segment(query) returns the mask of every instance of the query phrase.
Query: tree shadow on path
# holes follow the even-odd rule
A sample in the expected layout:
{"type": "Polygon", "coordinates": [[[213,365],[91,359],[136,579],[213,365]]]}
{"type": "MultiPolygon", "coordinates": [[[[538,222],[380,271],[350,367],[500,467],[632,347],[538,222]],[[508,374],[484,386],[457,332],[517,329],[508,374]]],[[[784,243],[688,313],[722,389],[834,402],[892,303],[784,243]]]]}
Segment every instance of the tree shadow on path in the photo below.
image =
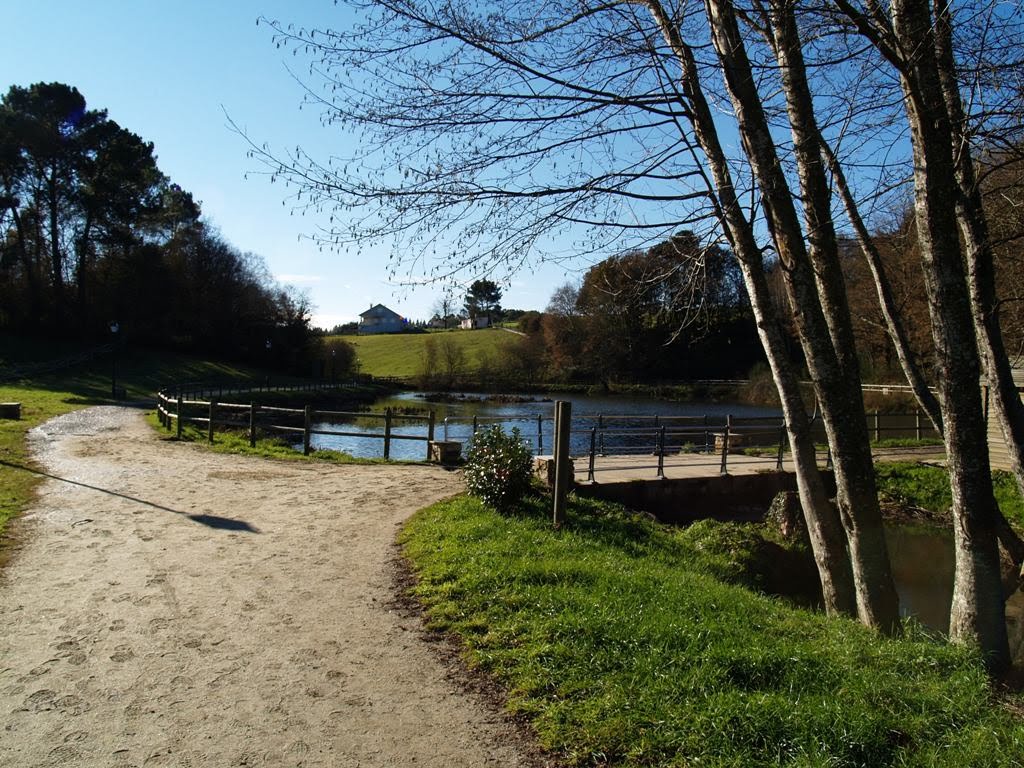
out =
{"type": "Polygon", "coordinates": [[[246,532],[259,534],[260,530],[247,521],[207,514],[194,514],[175,509],[115,491],[58,476],[19,464],[0,459],[0,465],[28,472],[32,474],[66,483],[120,498],[139,504],[187,518],[192,521],[215,529],[246,532]]]}

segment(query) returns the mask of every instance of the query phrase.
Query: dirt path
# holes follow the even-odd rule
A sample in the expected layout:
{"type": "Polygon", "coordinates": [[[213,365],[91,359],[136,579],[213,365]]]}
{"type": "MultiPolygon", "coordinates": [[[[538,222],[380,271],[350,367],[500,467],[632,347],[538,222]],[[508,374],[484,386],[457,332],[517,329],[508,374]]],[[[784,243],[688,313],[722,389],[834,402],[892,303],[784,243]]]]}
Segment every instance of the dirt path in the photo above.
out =
{"type": "Polygon", "coordinates": [[[460,489],[457,477],[436,468],[292,464],[213,454],[194,446],[159,441],[137,412],[121,408],[94,408],[55,419],[33,432],[34,447],[49,475],[38,503],[17,526],[22,545],[0,579],[0,766],[522,766],[532,762],[517,746],[517,735],[488,704],[462,691],[422,636],[418,620],[393,609],[392,559],[396,526],[413,511],[460,489]]]}

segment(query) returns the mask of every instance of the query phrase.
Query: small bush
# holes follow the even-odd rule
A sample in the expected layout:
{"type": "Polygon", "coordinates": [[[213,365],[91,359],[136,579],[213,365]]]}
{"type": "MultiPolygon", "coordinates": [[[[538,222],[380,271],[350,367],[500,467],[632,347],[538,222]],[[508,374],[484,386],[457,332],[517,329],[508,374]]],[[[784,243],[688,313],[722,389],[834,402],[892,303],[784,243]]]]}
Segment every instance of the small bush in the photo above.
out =
{"type": "Polygon", "coordinates": [[[519,430],[514,427],[510,434],[506,434],[499,425],[480,431],[474,436],[466,458],[464,474],[469,492],[497,510],[506,511],[522,499],[529,489],[532,475],[532,457],[530,451],[523,443],[519,430]]]}

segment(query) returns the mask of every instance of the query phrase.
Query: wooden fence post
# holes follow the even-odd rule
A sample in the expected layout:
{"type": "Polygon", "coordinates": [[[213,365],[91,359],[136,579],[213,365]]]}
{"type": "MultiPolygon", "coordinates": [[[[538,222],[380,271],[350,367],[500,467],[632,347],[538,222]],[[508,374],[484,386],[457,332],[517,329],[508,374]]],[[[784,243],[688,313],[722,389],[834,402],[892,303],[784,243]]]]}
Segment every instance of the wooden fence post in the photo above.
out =
{"type": "Polygon", "coordinates": [[[873,420],[874,442],[876,443],[880,442],[881,437],[880,436],[881,431],[880,428],[880,420],[879,413],[877,410],[873,412],[873,420]]]}
{"type": "Polygon", "coordinates": [[[565,401],[557,401],[555,412],[555,429],[554,452],[555,476],[553,507],[553,523],[556,528],[560,527],[565,518],[566,497],[571,482],[570,473],[570,455],[571,402],[565,401]]]}
{"type": "Polygon", "coordinates": [[[208,426],[208,440],[211,445],[214,441],[214,426],[216,402],[212,397],[209,403],[208,426]]]}
{"type": "Polygon", "coordinates": [[[543,436],[542,415],[538,413],[537,418],[537,455],[541,455],[543,452],[543,436]]]}
{"type": "Polygon", "coordinates": [[[922,441],[922,436],[921,412],[919,408],[915,411],[915,435],[917,441],[922,441]]]}
{"type": "Polygon", "coordinates": [[[666,427],[662,425],[659,430],[658,437],[658,463],[657,476],[662,479],[665,477],[664,472],[664,462],[666,433],[666,427]]]}
{"type": "Polygon", "coordinates": [[[183,398],[180,389],[177,396],[177,422],[176,427],[177,433],[176,435],[179,440],[182,438],[183,424],[183,398]]]}
{"type": "Polygon", "coordinates": [[[727,457],[729,450],[730,436],[732,424],[732,415],[728,413],[723,439],[720,470],[720,474],[724,475],[727,474],[727,457]]]}
{"type": "Polygon", "coordinates": [[[777,471],[782,471],[783,467],[783,460],[784,444],[786,437],[786,429],[784,423],[780,428],[778,452],[777,455],[777,462],[776,467],[777,471]]]}
{"type": "Polygon", "coordinates": [[[434,440],[435,432],[435,411],[430,409],[428,417],[428,428],[426,452],[426,459],[428,462],[431,458],[431,444],[434,440]]]}
{"type": "Polygon", "coordinates": [[[249,443],[251,448],[254,448],[256,443],[256,406],[253,400],[250,402],[249,423],[249,443]]]}
{"type": "Polygon", "coordinates": [[[310,405],[305,405],[304,410],[303,447],[303,454],[307,456],[310,454],[311,430],[312,411],[310,405]]]}
{"type": "Polygon", "coordinates": [[[596,426],[591,428],[589,456],[588,471],[588,482],[594,482],[596,443],[596,436],[597,430],[596,426]]]}
{"type": "Polygon", "coordinates": [[[390,455],[391,431],[392,427],[392,411],[390,407],[387,407],[385,413],[385,423],[384,446],[384,459],[389,461],[390,455]]]}

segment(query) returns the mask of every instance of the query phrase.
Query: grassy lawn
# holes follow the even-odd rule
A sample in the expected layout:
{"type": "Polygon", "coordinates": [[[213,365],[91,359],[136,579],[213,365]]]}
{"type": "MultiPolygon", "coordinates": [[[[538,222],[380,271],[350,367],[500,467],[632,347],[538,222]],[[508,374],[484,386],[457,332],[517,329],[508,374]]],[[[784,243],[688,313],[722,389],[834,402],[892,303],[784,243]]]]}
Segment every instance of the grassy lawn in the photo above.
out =
{"type": "MultiPolygon", "coordinates": [[[[258,437],[254,447],[250,445],[247,433],[240,431],[215,431],[213,444],[208,442],[208,431],[187,423],[182,430],[182,440],[199,444],[215,452],[244,455],[291,461],[322,461],[341,464],[367,464],[400,463],[405,462],[386,462],[382,459],[360,458],[341,451],[331,450],[316,450],[307,456],[292,446],[290,442],[281,437],[258,437]]],[[[159,434],[170,439],[177,439],[176,430],[168,431],[162,426],[155,412],[149,415],[150,423],[159,434]]]]}
{"type": "Polygon", "coordinates": [[[465,355],[466,373],[470,375],[477,373],[482,356],[489,355],[494,359],[501,353],[502,347],[516,338],[513,334],[497,329],[483,329],[471,331],[454,331],[414,334],[387,334],[363,336],[356,335],[335,337],[352,344],[356,349],[361,372],[380,377],[412,377],[421,373],[425,347],[429,338],[436,344],[450,341],[458,345],[465,355]]]}
{"type": "Polygon", "coordinates": [[[502,516],[470,498],[460,497],[420,511],[405,527],[401,542],[420,579],[414,594],[427,605],[431,626],[460,637],[470,664],[496,676],[510,691],[509,707],[532,721],[543,744],[573,765],[674,766],[1020,766],[1024,760],[1024,722],[994,698],[979,660],[968,650],[929,641],[910,626],[905,640],[885,640],[852,621],[827,619],[721,579],[724,562],[707,526],[673,530],[629,515],[612,506],[576,499],[562,531],[551,530],[545,502],[529,502],[518,515],[502,516]]]}

